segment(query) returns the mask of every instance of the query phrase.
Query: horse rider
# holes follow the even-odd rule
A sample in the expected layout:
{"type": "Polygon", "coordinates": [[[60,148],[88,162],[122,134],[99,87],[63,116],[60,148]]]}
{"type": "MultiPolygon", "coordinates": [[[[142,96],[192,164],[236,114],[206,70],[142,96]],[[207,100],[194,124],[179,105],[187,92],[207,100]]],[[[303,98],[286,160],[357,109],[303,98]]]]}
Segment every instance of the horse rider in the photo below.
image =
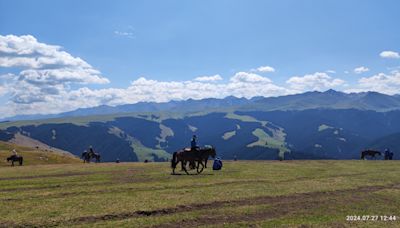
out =
{"type": "Polygon", "coordinates": [[[18,155],[17,151],[15,150],[17,149],[13,149],[12,152],[12,156],[17,157],[18,155]]]}
{"type": "Polygon", "coordinates": [[[89,149],[88,155],[91,156],[95,155],[95,152],[92,146],[90,144],[89,149]]]}
{"type": "MultiPolygon", "coordinates": [[[[194,152],[199,150],[199,147],[197,143],[197,136],[195,135],[192,136],[191,145],[191,152],[194,152]]],[[[189,165],[191,169],[194,169],[195,167],[196,166],[194,161],[191,161],[189,165]]]]}
{"type": "Polygon", "coordinates": [[[197,144],[197,136],[195,135],[192,136],[191,145],[191,150],[194,151],[199,149],[198,145],[197,144]]]}

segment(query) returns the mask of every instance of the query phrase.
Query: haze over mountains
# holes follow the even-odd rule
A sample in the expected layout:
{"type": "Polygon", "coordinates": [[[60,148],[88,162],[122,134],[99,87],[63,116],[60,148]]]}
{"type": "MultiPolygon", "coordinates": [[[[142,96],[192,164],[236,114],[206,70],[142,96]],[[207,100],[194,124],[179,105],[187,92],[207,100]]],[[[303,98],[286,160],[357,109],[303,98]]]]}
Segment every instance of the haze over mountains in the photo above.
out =
{"type": "Polygon", "coordinates": [[[102,154],[105,161],[112,161],[118,158],[124,161],[142,161],[146,159],[159,161],[168,159],[171,153],[183,147],[189,146],[191,134],[198,134],[201,145],[214,145],[222,158],[230,159],[235,156],[241,159],[277,159],[281,157],[288,159],[358,159],[360,150],[367,148],[382,149],[388,147],[400,153],[400,147],[395,142],[400,140],[400,95],[390,96],[374,92],[346,93],[331,90],[323,92],[308,92],[300,94],[277,97],[255,97],[251,99],[228,97],[221,99],[213,99],[174,101],[163,103],[144,102],[113,107],[108,106],[80,109],[74,111],[52,115],[17,116],[7,119],[15,122],[2,122],[1,126],[0,138],[5,141],[12,139],[16,134],[21,134],[46,144],[78,155],[91,144],[102,154]]]}
{"type": "Polygon", "coordinates": [[[116,106],[109,106],[105,105],[89,108],[83,108],[68,112],[58,114],[42,115],[21,115],[3,119],[3,121],[31,120],[38,119],[97,115],[138,112],[179,112],[186,113],[202,111],[210,109],[213,110],[261,110],[265,111],[282,110],[330,109],[349,109],[370,110],[382,112],[400,109],[400,95],[394,95],[392,96],[376,92],[347,93],[336,91],[331,89],[324,92],[313,91],[299,94],[275,97],[254,97],[249,99],[230,96],[222,99],[210,98],[199,100],[190,99],[181,101],[173,101],[161,103],[151,102],[141,102],[133,104],[128,104],[116,106]]]}

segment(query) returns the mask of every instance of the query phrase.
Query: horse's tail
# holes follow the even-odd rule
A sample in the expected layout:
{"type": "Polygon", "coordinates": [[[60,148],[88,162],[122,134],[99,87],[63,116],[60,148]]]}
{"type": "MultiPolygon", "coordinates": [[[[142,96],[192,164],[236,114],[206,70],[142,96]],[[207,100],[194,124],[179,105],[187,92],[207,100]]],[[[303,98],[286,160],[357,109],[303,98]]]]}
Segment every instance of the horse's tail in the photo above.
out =
{"type": "Polygon", "coordinates": [[[20,165],[23,165],[23,157],[20,157],[20,163],[19,161],[20,165]]]}
{"type": "Polygon", "coordinates": [[[171,168],[175,169],[176,168],[177,160],[176,162],[177,158],[177,152],[175,152],[174,151],[173,156],[171,160],[171,168]]]}

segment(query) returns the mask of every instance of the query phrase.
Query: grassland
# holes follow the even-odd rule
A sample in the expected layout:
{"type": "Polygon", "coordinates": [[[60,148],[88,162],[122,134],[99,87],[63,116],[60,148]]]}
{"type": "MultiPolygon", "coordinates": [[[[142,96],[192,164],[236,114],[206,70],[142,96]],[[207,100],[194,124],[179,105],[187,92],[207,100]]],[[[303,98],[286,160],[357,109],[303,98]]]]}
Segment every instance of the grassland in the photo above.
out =
{"type": "Polygon", "coordinates": [[[195,227],[199,226],[212,227],[349,227],[400,227],[400,163],[396,161],[240,161],[236,162],[225,162],[223,170],[219,171],[206,170],[200,175],[170,175],[169,163],[131,163],[71,164],[17,167],[0,167],[0,226],[11,226],[43,227],[50,226],[73,227],[101,226],[110,227],[195,227]],[[346,221],[346,215],[397,215],[397,221],[364,221],[352,222],[346,221]]]}
{"type": "Polygon", "coordinates": [[[55,152],[49,149],[35,148],[20,146],[10,143],[0,141],[0,167],[10,166],[10,163],[6,163],[6,158],[10,156],[13,149],[16,149],[19,155],[23,156],[24,160],[24,165],[33,165],[56,164],[77,163],[81,163],[80,159],[70,154],[55,152]]]}

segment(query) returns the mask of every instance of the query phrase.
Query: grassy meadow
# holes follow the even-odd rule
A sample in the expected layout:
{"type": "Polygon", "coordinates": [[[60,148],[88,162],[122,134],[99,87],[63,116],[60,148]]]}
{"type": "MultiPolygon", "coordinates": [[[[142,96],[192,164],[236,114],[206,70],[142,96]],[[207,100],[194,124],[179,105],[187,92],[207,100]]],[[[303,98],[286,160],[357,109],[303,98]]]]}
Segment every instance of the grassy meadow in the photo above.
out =
{"type": "MultiPolygon", "coordinates": [[[[16,148],[17,154],[24,157],[23,165],[37,165],[52,164],[81,163],[80,159],[70,154],[66,154],[57,152],[54,152],[49,149],[37,148],[39,149],[21,146],[10,143],[0,141],[0,167],[10,166],[11,163],[6,163],[6,159],[12,155],[11,151],[16,148]]],[[[15,162],[15,165],[18,165],[18,162],[15,162]]]]}
{"type": "Polygon", "coordinates": [[[138,163],[62,164],[14,167],[0,167],[0,227],[47,227],[51,226],[70,227],[197,227],[375,227],[400,227],[400,163],[395,161],[238,161],[225,163],[222,171],[213,171],[209,168],[199,175],[170,175],[171,171],[168,163],[138,163]],[[397,215],[397,221],[346,221],[347,215],[397,215]]]}

